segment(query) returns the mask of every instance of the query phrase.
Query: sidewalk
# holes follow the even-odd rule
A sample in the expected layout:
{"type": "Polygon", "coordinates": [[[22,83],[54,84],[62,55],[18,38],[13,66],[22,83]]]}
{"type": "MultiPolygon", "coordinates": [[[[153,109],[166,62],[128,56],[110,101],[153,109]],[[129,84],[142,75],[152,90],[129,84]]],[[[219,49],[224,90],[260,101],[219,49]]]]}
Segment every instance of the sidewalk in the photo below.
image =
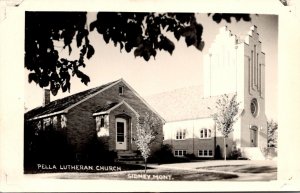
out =
{"type": "Polygon", "coordinates": [[[219,166],[224,165],[222,166],[229,165],[254,165],[261,166],[265,165],[272,166],[276,167],[276,161],[268,160],[260,160],[258,161],[252,160],[210,160],[208,161],[190,162],[181,163],[163,164],[162,165],[148,164],[149,167],[167,167],[179,169],[186,168],[190,169],[202,167],[206,167],[219,166]]]}

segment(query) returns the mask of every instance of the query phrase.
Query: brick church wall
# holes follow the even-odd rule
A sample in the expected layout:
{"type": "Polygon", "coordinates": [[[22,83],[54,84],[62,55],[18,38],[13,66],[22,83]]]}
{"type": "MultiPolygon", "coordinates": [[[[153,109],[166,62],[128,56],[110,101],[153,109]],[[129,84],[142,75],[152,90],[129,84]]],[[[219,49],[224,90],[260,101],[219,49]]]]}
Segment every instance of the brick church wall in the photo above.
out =
{"type": "MultiPolygon", "coordinates": [[[[136,111],[142,116],[146,113],[152,114],[153,113],[130,89],[122,82],[121,82],[113,86],[74,107],[70,109],[67,115],[68,123],[68,135],[70,143],[74,146],[76,152],[84,152],[88,145],[90,140],[96,135],[96,126],[95,117],[93,117],[93,113],[97,111],[99,108],[104,106],[108,104],[108,102],[120,102],[124,100],[136,111]],[[120,85],[124,87],[124,93],[120,96],[118,91],[120,85]]],[[[109,149],[113,150],[115,146],[115,133],[113,132],[115,127],[114,116],[120,113],[124,113],[123,110],[128,113],[131,118],[133,129],[136,122],[132,112],[128,109],[121,107],[120,109],[114,110],[110,116],[109,141],[109,149]]],[[[161,146],[163,138],[162,125],[161,121],[158,131],[154,145],[153,149],[161,146]]],[[[134,144],[132,147],[134,148],[134,144]]],[[[155,114],[152,115],[156,116],[155,114]]]]}

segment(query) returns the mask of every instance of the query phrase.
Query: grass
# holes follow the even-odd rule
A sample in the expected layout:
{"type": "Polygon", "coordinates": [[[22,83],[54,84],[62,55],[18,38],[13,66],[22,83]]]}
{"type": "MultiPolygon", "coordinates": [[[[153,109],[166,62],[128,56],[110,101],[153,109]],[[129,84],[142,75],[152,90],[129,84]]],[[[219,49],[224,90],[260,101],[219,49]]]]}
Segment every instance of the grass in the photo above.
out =
{"type": "Polygon", "coordinates": [[[277,180],[277,167],[275,163],[271,162],[240,161],[236,162],[237,161],[228,162],[212,162],[186,163],[159,165],[148,165],[153,168],[148,168],[147,172],[148,178],[143,178],[144,172],[144,165],[136,165],[122,164],[122,171],[114,172],[95,171],[93,172],[78,172],[64,171],[32,175],[35,176],[44,178],[65,179],[84,179],[123,180],[160,180],[183,181],[210,181],[231,180],[252,181],[256,180],[261,181],[277,180]],[[155,178],[155,176],[161,176],[162,178],[155,178]],[[161,179],[165,176],[167,178],[161,179]]]}
{"type": "Polygon", "coordinates": [[[156,180],[158,179],[152,177],[156,175],[163,176],[170,176],[171,178],[166,180],[179,181],[204,181],[221,180],[237,178],[238,176],[239,175],[232,174],[228,174],[212,172],[204,172],[196,171],[180,170],[155,169],[147,171],[147,175],[151,176],[151,179],[136,179],[130,178],[127,176],[134,174],[143,175],[145,171],[139,170],[141,171],[133,171],[110,173],[102,174],[104,173],[90,174],[86,173],[76,174],[76,177],[72,174],[66,174],[56,175],[55,179],[56,178],[63,179],[74,179],[74,177],[77,179],[95,179],[116,180],[149,180],[151,181],[156,180]]]}
{"type": "Polygon", "coordinates": [[[270,173],[277,172],[277,168],[267,166],[253,167],[250,166],[246,168],[243,168],[235,170],[235,172],[244,173],[270,173]]]}
{"type": "Polygon", "coordinates": [[[246,173],[270,173],[277,172],[277,168],[268,166],[261,166],[243,165],[219,165],[221,166],[217,166],[201,167],[196,168],[198,169],[202,169],[213,170],[229,172],[246,173]]]}

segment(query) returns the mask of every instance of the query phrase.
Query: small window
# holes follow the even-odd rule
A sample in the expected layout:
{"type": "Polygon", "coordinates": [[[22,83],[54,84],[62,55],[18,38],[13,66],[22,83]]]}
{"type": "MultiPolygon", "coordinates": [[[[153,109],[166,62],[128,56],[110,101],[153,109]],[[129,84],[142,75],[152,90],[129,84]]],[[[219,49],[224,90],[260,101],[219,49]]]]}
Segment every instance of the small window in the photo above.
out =
{"type": "Polygon", "coordinates": [[[202,157],[203,155],[203,151],[201,150],[199,150],[199,157],[202,157]]]}
{"type": "Polygon", "coordinates": [[[213,157],[213,154],[212,150],[199,150],[198,153],[198,157],[213,157]]]}
{"type": "Polygon", "coordinates": [[[182,140],[186,138],[186,130],[185,129],[181,129],[177,131],[176,134],[176,139],[178,140],[182,140]]]}
{"type": "Polygon", "coordinates": [[[104,127],[104,117],[101,117],[100,120],[100,127],[104,127]]]}
{"type": "Polygon", "coordinates": [[[258,103],[256,98],[253,98],[251,101],[250,107],[251,113],[254,117],[256,117],[258,113],[258,103]]]}
{"type": "Polygon", "coordinates": [[[182,151],[178,151],[178,155],[181,156],[183,156],[183,152],[182,151]]]}
{"type": "Polygon", "coordinates": [[[211,130],[209,129],[204,128],[200,130],[200,138],[202,139],[211,138],[211,130]]]}
{"type": "Polygon", "coordinates": [[[174,153],[175,156],[180,157],[184,157],[182,156],[186,155],[186,150],[175,150],[174,153]]]}
{"type": "Polygon", "coordinates": [[[178,156],[178,150],[175,150],[175,154],[174,152],[175,156],[178,156]]]}
{"type": "Polygon", "coordinates": [[[125,87],[121,86],[119,88],[119,95],[123,95],[124,93],[124,88],[125,87]]]}

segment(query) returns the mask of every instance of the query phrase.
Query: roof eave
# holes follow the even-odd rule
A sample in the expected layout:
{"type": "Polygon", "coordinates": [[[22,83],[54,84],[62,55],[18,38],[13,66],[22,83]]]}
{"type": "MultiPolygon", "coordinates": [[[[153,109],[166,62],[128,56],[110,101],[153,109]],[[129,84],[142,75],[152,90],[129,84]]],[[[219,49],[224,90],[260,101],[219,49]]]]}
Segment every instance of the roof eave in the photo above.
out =
{"type": "Polygon", "coordinates": [[[55,115],[64,113],[68,113],[69,110],[85,101],[91,98],[113,86],[117,84],[121,81],[123,80],[121,79],[120,79],[115,82],[107,86],[96,92],[95,93],[88,96],[74,104],[60,111],[51,113],[29,119],[30,120],[34,120],[43,118],[55,115]]]}
{"type": "Polygon", "coordinates": [[[52,113],[39,116],[28,119],[30,121],[41,119],[48,117],[55,116],[53,115],[64,114],[68,112],[64,110],[63,110],[61,111],[60,111],[52,113]]]}

